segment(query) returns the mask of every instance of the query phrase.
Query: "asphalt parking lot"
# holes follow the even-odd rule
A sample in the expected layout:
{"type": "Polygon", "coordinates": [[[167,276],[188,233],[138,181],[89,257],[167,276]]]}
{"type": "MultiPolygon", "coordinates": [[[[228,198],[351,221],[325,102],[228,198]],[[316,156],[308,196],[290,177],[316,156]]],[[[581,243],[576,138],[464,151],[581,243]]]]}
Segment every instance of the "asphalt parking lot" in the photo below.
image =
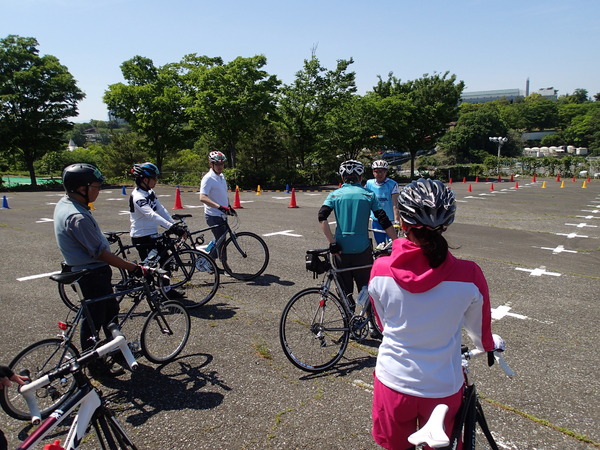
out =
{"type": "MultiPolygon", "coordinates": [[[[317,223],[317,212],[328,192],[296,191],[297,208],[289,208],[290,193],[263,191],[262,195],[242,191],[239,229],[260,233],[269,246],[271,261],[264,275],[251,282],[240,282],[223,275],[218,293],[206,306],[192,312],[192,335],[181,356],[173,363],[160,367],[141,359],[141,371],[104,382],[101,388],[139,448],[282,449],[375,449],[370,433],[371,386],[378,341],[351,344],[345,356],[335,369],[315,376],[294,368],[281,351],[278,334],[279,317],[285,304],[296,291],[318,284],[304,268],[304,250],[326,246],[317,223]]],[[[600,363],[597,349],[600,291],[600,182],[566,181],[563,186],[555,181],[520,179],[518,189],[514,183],[452,183],[458,202],[457,218],[446,234],[456,256],[477,261],[488,278],[494,315],[493,329],[507,341],[506,359],[517,375],[509,380],[497,367],[487,368],[483,361],[474,362],[483,407],[494,436],[502,449],[600,449],[600,378],[596,370],[600,363]]],[[[0,294],[0,361],[6,363],[28,344],[57,334],[56,322],[65,318],[68,312],[47,274],[58,270],[61,258],[53,236],[52,213],[61,192],[45,193],[5,193],[10,209],[0,209],[0,246],[2,258],[2,288],[0,294]]],[[[127,195],[119,188],[102,190],[93,212],[104,231],[129,230],[127,195]]],[[[203,213],[194,188],[181,188],[182,212],[195,216],[187,222],[194,228],[204,227],[203,213]]],[[[9,438],[9,448],[14,448],[30,426],[0,413],[0,425],[9,438]]],[[[167,209],[175,205],[175,186],[159,186],[156,190],[167,209]]]]}

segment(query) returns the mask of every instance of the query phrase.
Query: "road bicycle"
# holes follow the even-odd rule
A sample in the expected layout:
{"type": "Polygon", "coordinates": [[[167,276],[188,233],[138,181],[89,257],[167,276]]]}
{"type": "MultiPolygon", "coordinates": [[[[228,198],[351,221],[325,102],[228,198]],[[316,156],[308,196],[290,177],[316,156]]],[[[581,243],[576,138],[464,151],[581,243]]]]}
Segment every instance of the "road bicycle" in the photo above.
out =
{"type": "MultiPolygon", "coordinates": [[[[159,288],[167,300],[171,298],[170,291],[181,288],[185,289],[185,296],[182,300],[182,304],[188,309],[196,308],[205,304],[214,297],[219,287],[220,279],[216,264],[209,255],[189,247],[184,238],[174,238],[163,232],[156,244],[160,250],[151,252],[149,256],[142,264],[152,267],[159,267],[167,271],[168,283],[163,277],[159,281],[159,288]]],[[[109,243],[116,245],[113,253],[124,259],[128,259],[131,252],[136,246],[123,244],[121,236],[129,232],[119,231],[121,232],[105,232],[109,243]]],[[[58,288],[61,299],[71,310],[76,311],[79,307],[79,300],[74,286],[64,283],[59,283],[58,288]]],[[[113,274],[112,283],[116,291],[120,291],[130,277],[127,271],[113,268],[113,274]]],[[[63,272],[71,269],[63,266],[63,272]]]]}
{"type": "Polygon", "coordinates": [[[342,358],[351,337],[360,343],[369,335],[370,327],[380,334],[381,329],[367,297],[356,313],[353,308],[354,302],[351,296],[346,294],[342,288],[338,274],[354,270],[369,268],[373,265],[368,265],[345,268],[336,268],[332,266],[330,249],[307,250],[307,269],[317,276],[324,273],[320,287],[307,288],[295,294],[286,305],[281,316],[279,328],[280,343],[287,358],[297,367],[305,371],[316,373],[324,371],[332,367],[342,358]],[[332,283],[335,289],[335,294],[332,290],[332,283]]]}
{"type": "Polygon", "coordinates": [[[463,450],[473,450],[484,437],[489,447],[493,450],[500,450],[492,435],[486,420],[472,376],[469,364],[470,360],[481,355],[488,355],[489,363],[497,362],[509,378],[513,377],[514,373],[505,361],[501,352],[487,352],[476,349],[469,350],[464,344],[461,349],[462,365],[465,383],[461,407],[456,417],[455,425],[449,438],[442,424],[449,406],[443,404],[437,405],[426,424],[408,438],[409,442],[414,445],[426,444],[430,447],[434,448],[455,449],[460,439],[463,439],[463,450]],[[476,427],[478,424],[481,433],[477,433],[476,427]]]}
{"type": "MultiPolygon", "coordinates": [[[[225,232],[215,244],[224,272],[236,279],[247,281],[254,279],[264,272],[269,262],[269,250],[265,241],[255,233],[244,231],[236,231],[239,226],[239,216],[229,216],[235,219],[226,219],[225,225],[217,225],[194,231],[188,231],[188,243],[193,249],[206,250],[204,233],[220,226],[225,226],[225,232]],[[233,220],[233,226],[229,221],[233,220]]],[[[185,219],[193,216],[189,214],[175,214],[172,219],[178,220],[180,225],[187,227],[185,219]]]]}
{"type": "MultiPolygon", "coordinates": [[[[97,448],[108,449],[133,449],[137,448],[116,418],[114,412],[109,409],[100,391],[93,386],[83,370],[88,364],[116,351],[121,353],[131,370],[136,370],[138,366],[125,338],[116,325],[112,323],[109,328],[112,336],[110,341],[87,353],[60,366],[43,376],[20,388],[20,393],[28,407],[32,423],[39,426],[18,446],[17,450],[25,450],[35,448],[63,421],[77,410],[62,447],[66,450],[77,450],[92,427],[95,432],[98,443],[97,448]],[[58,407],[42,422],[43,414],[38,404],[40,392],[47,392],[48,386],[68,377],[74,381],[74,392],[63,404],[58,407]]],[[[54,445],[59,445],[61,441],[54,441],[54,445]]]]}
{"type": "MultiPolygon", "coordinates": [[[[89,304],[126,295],[133,300],[128,310],[117,318],[118,328],[137,332],[140,322],[136,319],[143,319],[139,340],[132,341],[132,348],[135,353],[141,353],[150,361],[156,364],[164,364],[173,360],[185,347],[190,334],[191,320],[188,311],[177,301],[164,301],[155,285],[156,281],[149,282],[146,278],[129,278],[121,292],[90,299],[83,299],[78,281],[90,271],[84,270],[77,272],[69,272],[54,275],[50,278],[60,283],[74,283],[77,291],[81,298],[81,305],[72,320],[67,320],[58,324],[61,331],[57,337],[41,340],[22,350],[8,365],[16,374],[27,373],[31,380],[36,380],[49,372],[78,357],[80,353],[73,343],[80,322],[85,316],[96,342],[101,340],[96,332],[89,310],[89,304]],[[149,307],[149,311],[138,312],[139,306],[145,302],[149,307]]],[[[72,376],[55,380],[37,393],[44,417],[70,397],[76,385],[72,376]]],[[[0,406],[12,417],[22,420],[26,419],[28,413],[22,397],[13,388],[9,387],[0,391],[0,406]]],[[[150,270],[148,277],[154,279],[163,276],[164,270],[150,270]]]]}

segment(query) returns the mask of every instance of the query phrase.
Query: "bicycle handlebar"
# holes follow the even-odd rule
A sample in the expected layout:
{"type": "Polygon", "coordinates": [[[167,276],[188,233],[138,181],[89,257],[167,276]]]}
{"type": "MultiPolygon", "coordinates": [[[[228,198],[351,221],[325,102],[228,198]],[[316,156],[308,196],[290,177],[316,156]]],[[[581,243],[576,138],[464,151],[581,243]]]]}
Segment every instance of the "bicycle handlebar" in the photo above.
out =
{"type": "MultiPolygon", "coordinates": [[[[495,359],[498,364],[509,378],[511,378],[516,374],[508,365],[503,357],[503,353],[495,351],[493,353],[495,359]]],[[[475,349],[465,351],[462,355],[464,359],[471,359],[475,357],[479,356],[483,354],[488,354],[488,352],[481,350],[475,349]]]]}
{"type": "Polygon", "coordinates": [[[36,397],[36,390],[46,386],[54,380],[70,373],[80,372],[84,367],[91,362],[110,353],[115,350],[120,350],[131,370],[137,370],[139,366],[132,353],[124,336],[118,328],[116,324],[112,323],[108,327],[114,339],[94,350],[87,353],[73,361],[69,362],[58,368],[48,373],[44,376],[32,382],[20,387],[19,391],[25,399],[31,414],[31,421],[35,426],[41,422],[41,413],[37,404],[36,397]]]}

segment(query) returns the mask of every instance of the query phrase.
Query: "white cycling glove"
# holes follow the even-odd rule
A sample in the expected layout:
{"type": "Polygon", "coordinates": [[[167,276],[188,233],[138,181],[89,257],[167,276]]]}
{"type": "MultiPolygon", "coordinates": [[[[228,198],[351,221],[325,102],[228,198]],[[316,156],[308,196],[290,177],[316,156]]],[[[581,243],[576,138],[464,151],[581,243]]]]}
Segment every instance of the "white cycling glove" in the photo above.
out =
{"type": "Polygon", "coordinates": [[[493,334],[494,347],[494,351],[500,352],[504,351],[506,346],[505,342],[502,337],[496,334],[493,334]]]}

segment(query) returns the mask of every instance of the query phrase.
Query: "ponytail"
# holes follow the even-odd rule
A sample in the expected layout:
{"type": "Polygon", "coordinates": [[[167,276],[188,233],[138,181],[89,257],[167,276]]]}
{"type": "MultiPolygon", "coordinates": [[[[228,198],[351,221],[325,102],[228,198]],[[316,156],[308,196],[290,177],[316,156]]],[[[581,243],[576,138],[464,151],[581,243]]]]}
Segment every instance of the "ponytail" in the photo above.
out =
{"type": "Polygon", "coordinates": [[[449,246],[441,231],[436,231],[425,227],[419,228],[411,227],[410,230],[414,235],[414,237],[428,261],[431,268],[437,268],[444,262],[448,253],[449,246]]]}

